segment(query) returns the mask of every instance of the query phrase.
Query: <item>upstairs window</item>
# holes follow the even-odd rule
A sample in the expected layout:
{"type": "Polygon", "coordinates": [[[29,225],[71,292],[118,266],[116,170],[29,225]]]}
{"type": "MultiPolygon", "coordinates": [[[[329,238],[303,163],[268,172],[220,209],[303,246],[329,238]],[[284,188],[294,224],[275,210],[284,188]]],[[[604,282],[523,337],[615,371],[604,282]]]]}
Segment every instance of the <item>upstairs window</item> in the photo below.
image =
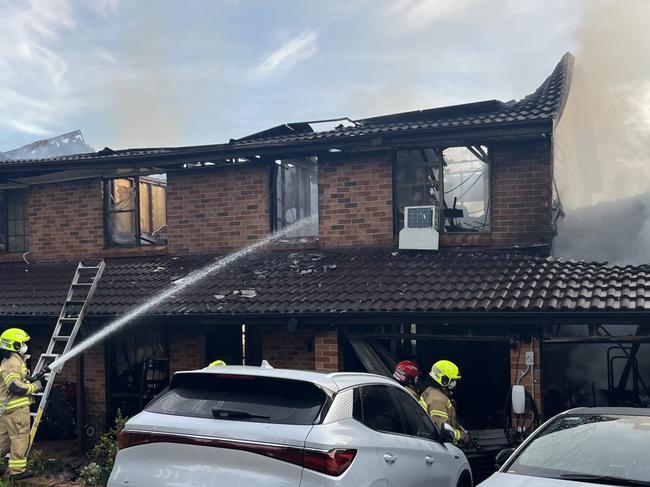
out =
{"type": "Polygon", "coordinates": [[[318,166],[316,157],[307,157],[303,158],[276,160],[274,165],[273,194],[274,203],[273,207],[272,224],[274,231],[281,230],[305,218],[310,218],[306,224],[290,232],[286,236],[291,238],[308,237],[314,237],[318,235],[318,166]]]}
{"type": "Polygon", "coordinates": [[[449,232],[490,232],[490,184],[488,152],[487,148],[482,146],[469,146],[449,148],[443,151],[444,165],[444,231],[449,232]]]}
{"type": "Polygon", "coordinates": [[[450,232],[490,232],[490,184],[488,148],[481,146],[468,146],[443,149],[418,149],[397,151],[394,186],[395,194],[395,213],[396,233],[404,227],[404,208],[408,206],[435,206],[441,217],[439,231],[450,232]]]}
{"type": "Polygon", "coordinates": [[[161,174],[136,177],[108,179],[104,184],[104,203],[106,246],[111,247],[135,246],[144,245],[166,245],[166,175],[161,174]]]}
{"type": "Polygon", "coordinates": [[[9,190],[7,191],[0,191],[0,252],[25,252],[29,250],[29,232],[27,214],[27,196],[25,190],[9,190]]]}

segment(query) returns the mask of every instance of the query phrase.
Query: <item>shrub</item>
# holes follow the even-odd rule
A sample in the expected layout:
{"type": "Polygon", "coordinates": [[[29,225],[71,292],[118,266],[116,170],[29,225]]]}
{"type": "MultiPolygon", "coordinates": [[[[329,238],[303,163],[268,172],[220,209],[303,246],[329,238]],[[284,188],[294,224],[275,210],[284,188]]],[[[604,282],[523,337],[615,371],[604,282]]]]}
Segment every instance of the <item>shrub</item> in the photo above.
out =
{"type": "Polygon", "coordinates": [[[123,428],[127,420],[121,413],[119,410],[115,422],[115,426],[106,433],[100,436],[97,443],[90,452],[89,455],[95,462],[103,464],[105,470],[109,473],[111,473],[118,450],[117,435],[123,428]]]}
{"type": "Polygon", "coordinates": [[[98,464],[93,462],[81,468],[78,475],[78,479],[82,482],[87,485],[94,485],[101,484],[102,478],[103,468],[98,464]]]}

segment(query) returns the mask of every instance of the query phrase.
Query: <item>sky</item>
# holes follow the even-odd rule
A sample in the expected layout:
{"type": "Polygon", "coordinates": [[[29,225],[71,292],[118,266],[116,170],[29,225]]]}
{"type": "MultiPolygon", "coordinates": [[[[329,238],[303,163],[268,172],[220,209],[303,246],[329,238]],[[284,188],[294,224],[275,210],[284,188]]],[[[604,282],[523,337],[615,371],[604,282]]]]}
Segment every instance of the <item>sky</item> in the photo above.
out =
{"type": "Polygon", "coordinates": [[[545,79],[566,51],[575,51],[585,3],[599,0],[334,0],[323,2],[309,0],[0,0],[0,152],[43,138],[81,128],[88,144],[97,149],[222,143],[284,122],[315,120],[346,116],[353,118],[490,99],[515,100],[531,92],[545,79]]]}

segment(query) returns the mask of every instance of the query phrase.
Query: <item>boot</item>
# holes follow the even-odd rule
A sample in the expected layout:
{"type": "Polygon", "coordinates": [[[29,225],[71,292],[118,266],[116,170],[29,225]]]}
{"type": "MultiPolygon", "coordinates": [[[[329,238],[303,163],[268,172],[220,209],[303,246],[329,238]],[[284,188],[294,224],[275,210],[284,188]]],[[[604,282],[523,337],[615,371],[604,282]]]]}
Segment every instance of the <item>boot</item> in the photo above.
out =
{"type": "Polygon", "coordinates": [[[33,471],[29,470],[16,474],[10,476],[13,481],[27,479],[33,477],[34,475],[33,471]]]}

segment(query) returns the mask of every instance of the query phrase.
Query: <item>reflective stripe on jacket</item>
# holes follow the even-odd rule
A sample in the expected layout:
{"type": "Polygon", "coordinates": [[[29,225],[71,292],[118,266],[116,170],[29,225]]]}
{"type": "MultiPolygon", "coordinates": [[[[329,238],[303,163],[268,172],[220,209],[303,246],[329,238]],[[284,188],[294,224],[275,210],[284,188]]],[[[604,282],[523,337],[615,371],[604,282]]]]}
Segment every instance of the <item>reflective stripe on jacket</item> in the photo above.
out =
{"type": "Polygon", "coordinates": [[[22,357],[16,353],[12,353],[8,358],[4,359],[0,365],[0,375],[2,379],[0,382],[0,404],[6,404],[4,411],[5,414],[23,406],[29,406],[33,401],[32,395],[36,392],[36,386],[27,382],[27,378],[29,371],[22,357]]]}
{"type": "Polygon", "coordinates": [[[454,443],[457,443],[466,438],[466,432],[458,422],[456,415],[456,410],[454,404],[442,390],[436,387],[428,387],[422,394],[420,398],[420,403],[430,416],[436,425],[441,429],[445,423],[454,428],[454,443]]]}

